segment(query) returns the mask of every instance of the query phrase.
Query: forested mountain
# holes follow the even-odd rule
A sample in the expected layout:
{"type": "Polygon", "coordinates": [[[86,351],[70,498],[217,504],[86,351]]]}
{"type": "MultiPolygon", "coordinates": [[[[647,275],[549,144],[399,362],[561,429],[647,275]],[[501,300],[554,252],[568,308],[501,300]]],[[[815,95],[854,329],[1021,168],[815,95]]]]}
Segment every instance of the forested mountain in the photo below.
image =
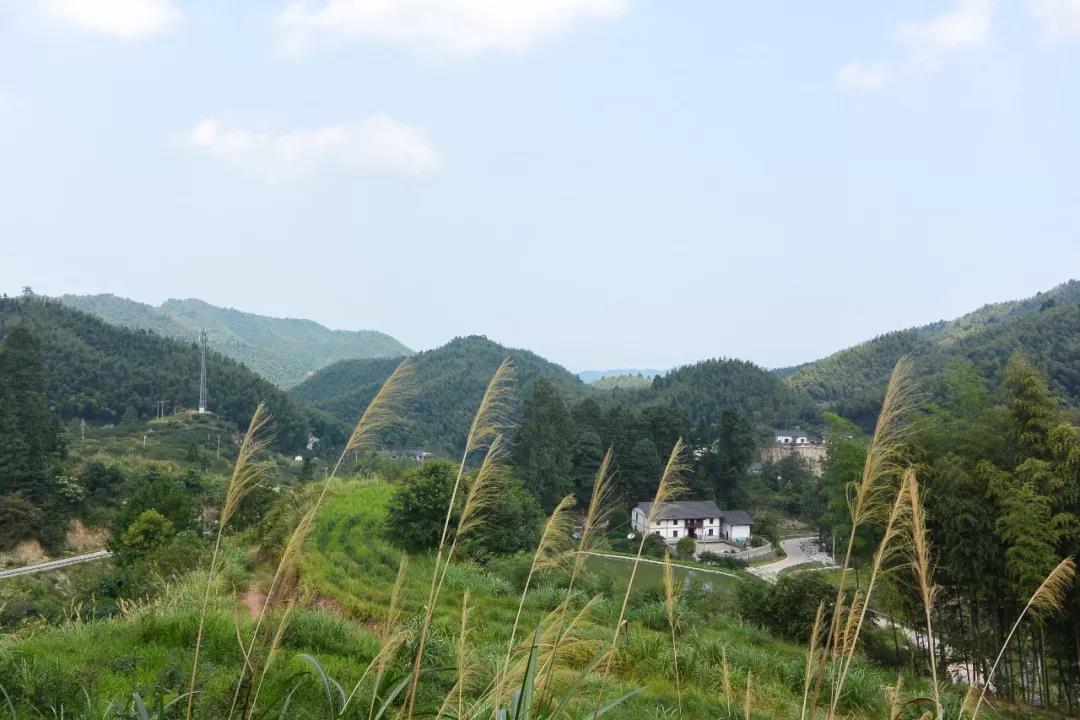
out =
{"type": "Polygon", "coordinates": [[[596,370],[585,370],[578,373],[578,377],[587,384],[591,384],[609,377],[638,376],[642,376],[650,379],[664,373],[666,371],[650,368],[622,368],[618,369],[596,370]]]}
{"type": "Polygon", "coordinates": [[[938,385],[941,372],[951,361],[968,360],[991,382],[997,382],[1010,355],[1019,348],[1046,375],[1053,391],[1074,404],[1080,402],[1080,282],[1073,280],[1044,293],[1022,300],[988,305],[954,320],[886,334],[803,366],[775,371],[776,377],[785,377],[792,388],[807,393],[813,400],[854,419],[865,420],[875,414],[890,371],[900,355],[909,355],[915,363],[916,375],[929,390],[938,385]]]}
{"type": "Polygon", "coordinates": [[[311,320],[270,317],[217,307],[196,299],[170,299],[157,307],[108,294],[96,295],[64,295],[59,298],[65,304],[96,316],[112,324],[135,329],[152,330],[162,335],[186,341],[195,340],[201,328],[207,330],[210,345],[223,354],[246,365],[280,387],[287,388],[294,386],[319,369],[341,360],[358,358],[395,357],[410,354],[411,350],[389,335],[372,330],[354,331],[331,330],[311,320]]]}
{"type": "Polygon", "coordinates": [[[684,411],[695,425],[716,423],[724,407],[734,407],[756,424],[776,427],[793,426],[815,422],[818,416],[814,402],[802,390],[790,387],[782,380],[766,370],[750,362],[730,359],[712,359],[678,368],[654,380],[650,401],[674,405],[684,411]]]}
{"type": "MultiPolygon", "coordinates": [[[[434,450],[455,452],[464,439],[477,404],[491,376],[503,359],[509,358],[514,365],[517,385],[515,401],[519,407],[537,377],[546,376],[563,392],[572,395],[586,391],[584,384],[566,369],[525,350],[508,348],[479,335],[455,339],[443,346],[414,355],[415,370],[414,395],[408,425],[393,432],[389,439],[402,446],[422,446],[434,450]]],[[[396,364],[396,360],[371,359],[342,361],[324,369],[291,391],[292,396],[350,422],[357,418],[396,364]]]]}
{"type": "MultiPolygon", "coordinates": [[[[41,345],[46,367],[46,399],[50,410],[62,419],[82,418],[90,422],[115,422],[154,417],[158,400],[163,400],[169,412],[198,406],[199,351],[194,343],[178,341],[142,330],[120,328],[52,300],[31,296],[18,299],[0,298],[0,338],[6,337],[14,327],[25,325],[41,345]]],[[[240,426],[245,426],[259,401],[266,401],[273,415],[278,447],[289,452],[305,447],[309,428],[332,443],[342,432],[341,425],[325,414],[306,407],[237,362],[215,352],[208,353],[209,410],[240,426]]]]}

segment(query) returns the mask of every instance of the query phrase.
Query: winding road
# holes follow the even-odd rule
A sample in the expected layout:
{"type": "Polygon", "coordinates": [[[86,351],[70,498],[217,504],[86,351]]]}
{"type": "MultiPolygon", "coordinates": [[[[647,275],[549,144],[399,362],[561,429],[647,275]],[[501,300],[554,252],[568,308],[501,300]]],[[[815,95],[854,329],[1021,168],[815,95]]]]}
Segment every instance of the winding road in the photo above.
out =
{"type": "Polygon", "coordinates": [[[799,565],[816,562],[830,566],[834,564],[831,558],[817,549],[817,537],[798,537],[781,541],[781,547],[787,556],[773,562],[749,568],[749,572],[770,581],[775,581],[780,571],[799,565]]]}
{"type": "Polygon", "coordinates": [[[53,570],[71,565],[108,558],[112,553],[106,550],[98,551],[16,568],[0,570],[0,580],[3,580],[24,575],[30,575],[53,570]]]}

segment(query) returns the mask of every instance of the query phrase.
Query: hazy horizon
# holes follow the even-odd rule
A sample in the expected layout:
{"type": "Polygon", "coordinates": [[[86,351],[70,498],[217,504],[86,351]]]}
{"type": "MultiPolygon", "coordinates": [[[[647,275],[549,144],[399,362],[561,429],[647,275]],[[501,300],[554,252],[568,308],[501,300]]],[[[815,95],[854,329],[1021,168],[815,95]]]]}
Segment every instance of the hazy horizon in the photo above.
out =
{"type": "Polygon", "coordinates": [[[985,304],[1031,296],[1077,276],[1080,265],[1080,146],[1074,136],[1080,121],[1080,7],[1076,3],[978,0],[922,0],[900,6],[847,2],[832,7],[656,3],[637,0],[493,3],[329,0],[228,4],[197,0],[124,0],[94,4],[57,0],[15,0],[0,7],[0,174],[0,288],[13,295],[25,284],[46,295],[111,293],[154,305],[169,297],[191,297],[247,312],[311,319],[334,329],[377,329],[420,351],[470,333],[531,350],[572,370],[642,367],[668,368],[720,355],[780,368],[815,359],[889,331],[955,317],[985,304]]]}

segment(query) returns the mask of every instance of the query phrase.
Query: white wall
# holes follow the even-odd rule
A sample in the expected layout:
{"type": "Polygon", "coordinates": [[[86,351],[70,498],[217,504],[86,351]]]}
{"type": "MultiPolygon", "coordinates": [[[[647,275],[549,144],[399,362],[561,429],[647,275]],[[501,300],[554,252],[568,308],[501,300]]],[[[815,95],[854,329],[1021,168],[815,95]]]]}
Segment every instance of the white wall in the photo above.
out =
{"type": "Polygon", "coordinates": [[[751,534],[751,527],[748,525],[729,525],[725,523],[724,528],[724,534],[726,538],[735,541],[749,541],[751,534]]]}

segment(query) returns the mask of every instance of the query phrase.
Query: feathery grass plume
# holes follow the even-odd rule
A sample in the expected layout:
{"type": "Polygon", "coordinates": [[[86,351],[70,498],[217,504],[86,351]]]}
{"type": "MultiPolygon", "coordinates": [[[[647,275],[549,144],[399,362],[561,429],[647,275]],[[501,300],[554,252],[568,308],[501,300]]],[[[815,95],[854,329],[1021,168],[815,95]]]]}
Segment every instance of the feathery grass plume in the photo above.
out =
{"type": "Polygon", "coordinates": [[[217,570],[222,539],[225,528],[241,502],[253,488],[261,482],[272,463],[256,459],[272,439],[265,431],[271,418],[264,403],[259,402],[242,439],[218,519],[218,529],[212,554],[200,613],[188,692],[186,717],[191,720],[198,665],[204,636],[206,615],[217,570]]]}
{"type": "MultiPolygon", "coordinates": [[[[265,618],[279,588],[280,581],[292,571],[301,548],[313,525],[319,509],[347,454],[373,441],[378,431],[400,421],[399,411],[403,400],[411,391],[412,365],[407,359],[401,362],[384,382],[355,425],[349,440],[323,485],[321,492],[313,504],[301,517],[283,551],[268,588],[246,651],[242,650],[245,657],[250,658],[265,618]]],[[[232,717],[236,709],[243,683],[243,673],[237,682],[228,718],[232,717]]]]}
{"type": "MultiPolygon", "coordinates": [[[[566,609],[572,596],[578,575],[584,567],[588,552],[596,543],[597,529],[605,526],[612,510],[615,492],[612,480],[611,467],[613,456],[613,451],[610,447],[605,453],[595,476],[589,504],[584,517],[581,532],[571,566],[569,581],[564,595],[565,603],[555,626],[554,652],[557,652],[561,643],[566,614],[566,609]]],[[[551,680],[552,668],[543,673],[543,680],[541,684],[540,704],[542,707],[551,680]]]]}
{"type": "Polygon", "coordinates": [[[682,705],[681,682],[679,670],[676,634],[677,619],[676,612],[677,594],[671,566],[670,553],[665,552],[663,566],[663,584],[665,596],[665,608],[671,635],[673,655],[673,666],[677,692],[678,712],[680,719],[682,716],[682,705]]]}
{"type": "Polygon", "coordinates": [[[896,684],[885,688],[885,693],[886,699],[889,705],[889,720],[899,720],[901,714],[904,708],[904,704],[901,699],[902,695],[903,681],[903,676],[901,673],[897,678],[896,684]]]}
{"type": "Polygon", "coordinates": [[[729,705],[733,702],[733,692],[731,680],[731,672],[726,653],[726,646],[722,646],[721,651],[722,687],[726,703],[729,705]]]}
{"type": "MultiPolygon", "coordinates": [[[[486,459],[492,457],[491,446],[501,445],[500,435],[512,426],[510,419],[510,402],[514,378],[513,365],[505,358],[489,381],[476,412],[466,438],[465,446],[449,501],[437,551],[415,655],[401,718],[409,720],[413,717],[423,655],[438,596],[454,548],[444,557],[450,525],[468,459],[473,451],[489,446],[486,459]]],[[[467,517],[463,510],[462,519],[467,517]]]]}
{"type": "MultiPolygon", "coordinates": [[[[847,578],[851,563],[857,532],[862,525],[883,515],[888,507],[884,492],[889,486],[884,480],[896,473],[904,442],[909,432],[907,418],[915,404],[915,388],[911,378],[911,362],[905,355],[898,360],[891,374],[873,435],[869,443],[860,480],[848,489],[848,501],[851,525],[838,585],[835,607],[825,646],[834,649],[838,644],[836,636],[840,629],[839,623],[845,596],[847,578]]],[[[824,662],[819,668],[809,712],[812,717],[820,692],[826,666],[824,662]]]]}
{"type": "MultiPolygon", "coordinates": [[[[835,682],[828,715],[830,719],[835,717],[841,693],[853,660],[858,639],[862,629],[873,591],[880,576],[889,570],[897,556],[905,553],[909,547],[911,514],[908,494],[902,486],[897,492],[891,508],[886,519],[883,535],[875,553],[868,583],[860,603],[857,592],[849,612],[843,635],[840,656],[840,670],[835,682]]],[[[910,469],[906,473],[914,473],[910,469]]]]}
{"type": "Polygon", "coordinates": [[[748,669],[747,674],[743,710],[744,716],[744,720],[750,720],[752,709],[752,673],[748,669]]]}
{"type": "Polygon", "coordinates": [[[1064,558],[1044,580],[1031,596],[1015,622],[1001,647],[993,665],[988,673],[977,701],[972,712],[970,720],[975,720],[997,668],[1010,642],[1025,616],[1029,613],[1038,619],[1043,618],[1058,611],[1063,607],[1068,589],[1073,583],[1076,573],[1076,566],[1072,558],[1064,558]]]}
{"type": "MultiPolygon", "coordinates": [[[[604,675],[610,671],[611,658],[615,654],[629,599],[640,562],[649,528],[654,524],[662,504],[678,496],[685,488],[684,478],[688,470],[688,464],[683,457],[684,445],[682,438],[678,438],[670,454],[664,469],[647,518],[638,549],[631,567],[631,571],[616,624],[613,631],[610,647],[605,664],[604,675]]],[[[598,694],[596,707],[593,714],[594,720],[599,714],[602,696],[598,694]]]]}
{"type": "Polygon", "coordinates": [[[824,653],[819,647],[823,621],[825,604],[823,600],[818,605],[810,637],[810,643],[808,647],[804,678],[803,696],[800,715],[800,720],[806,720],[812,679],[815,669],[824,659],[824,653]]]}
{"type": "Polygon", "coordinates": [[[934,568],[932,562],[930,541],[926,523],[925,509],[920,497],[917,478],[914,469],[908,469],[902,477],[903,490],[907,492],[910,517],[910,541],[908,545],[911,566],[924,611],[927,634],[927,641],[934,706],[934,717],[938,720],[942,720],[943,710],[940,696],[936,646],[932,622],[932,611],[935,603],[937,588],[933,581],[934,568]]]}
{"type": "Polygon", "coordinates": [[[369,446],[376,438],[379,432],[399,422],[403,414],[404,404],[413,391],[414,369],[411,360],[405,359],[399,363],[370,402],[356,424],[348,440],[331,473],[331,477],[335,476],[342,463],[348,454],[369,446]]]}
{"type": "Polygon", "coordinates": [[[505,658],[499,674],[499,684],[505,675],[516,640],[516,633],[519,626],[525,600],[535,573],[555,567],[561,563],[566,554],[572,527],[571,511],[575,503],[575,497],[571,494],[563,498],[549,517],[545,524],[531,563],[519,601],[508,642],[505,658]]]}

